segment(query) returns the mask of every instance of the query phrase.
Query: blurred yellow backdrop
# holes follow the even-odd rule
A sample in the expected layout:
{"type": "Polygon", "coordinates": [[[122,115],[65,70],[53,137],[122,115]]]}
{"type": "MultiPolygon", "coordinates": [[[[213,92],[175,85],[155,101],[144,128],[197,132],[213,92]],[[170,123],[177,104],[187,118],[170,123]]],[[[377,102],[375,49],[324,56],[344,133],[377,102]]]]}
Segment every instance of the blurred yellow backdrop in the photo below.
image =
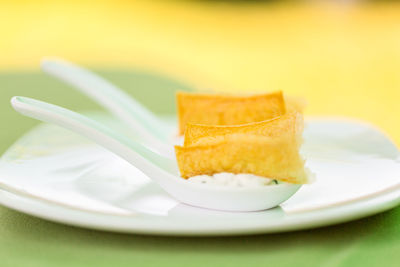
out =
{"type": "Polygon", "coordinates": [[[351,116],[370,121],[389,132],[400,144],[400,129],[398,116],[400,110],[400,3],[388,2],[353,4],[324,4],[317,2],[259,2],[165,1],[0,1],[0,70],[37,69],[42,56],[57,56],[91,66],[113,68],[141,68],[172,76],[200,88],[211,88],[222,91],[260,91],[281,89],[288,93],[305,96],[309,100],[308,114],[351,116]]]}

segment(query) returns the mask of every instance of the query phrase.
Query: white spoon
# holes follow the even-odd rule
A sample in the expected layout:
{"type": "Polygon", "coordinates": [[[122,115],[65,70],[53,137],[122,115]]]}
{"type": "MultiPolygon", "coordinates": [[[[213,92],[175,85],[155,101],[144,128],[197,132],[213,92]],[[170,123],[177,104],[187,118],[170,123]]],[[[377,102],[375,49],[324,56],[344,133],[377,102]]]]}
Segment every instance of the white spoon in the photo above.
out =
{"type": "Polygon", "coordinates": [[[44,59],[41,63],[41,67],[43,71],[73,86],[74,88],[83,93],[104,107],[132,129],[136,134],[142,138],[144,142],[162,154],[171,157],[175,154],[168,142],[168,137],[165,125],[149,110],[125,92],[93,72],[64,60],[56,59],[44,59]]]}
{"type": "Polygon", "coordinates": [[[124,159],[137,168],[162,187],[165,191],[178,200],[190,205],[212,209],[231,211],[254,211],[268,209],[276,206],[286,200],[291,196],[299,189],[301,185],[291,184],[281,184],[269,186],[234,188],[230,187],[206,185],[193,183],[179,177],[176,161],[162,156],[152,151],[139,143],[127,138],[95,121],[77,113],[61,107],[29,98],[21,97],[12,97],[11,102],[14,109],[23,115],[37,119],[46,122],[52,123],[84,136],[124,159]]]}

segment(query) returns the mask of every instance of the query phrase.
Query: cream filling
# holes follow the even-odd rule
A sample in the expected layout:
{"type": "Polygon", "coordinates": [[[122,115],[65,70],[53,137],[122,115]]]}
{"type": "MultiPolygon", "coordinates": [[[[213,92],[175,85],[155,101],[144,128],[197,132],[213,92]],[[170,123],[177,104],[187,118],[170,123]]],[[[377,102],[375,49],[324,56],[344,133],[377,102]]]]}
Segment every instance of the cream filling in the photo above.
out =
{"type": "Polygon", "coordinates": [[[217,173],[211,176],[207,175],[201,175],[195,176],[188,178],[189,182],[201,184],[206,184],[222,186],[239,187],[255,187],[275,185],[279,183],[276,180],[251,174],[237,174],[224,172],[222,173],[217,173]]]}

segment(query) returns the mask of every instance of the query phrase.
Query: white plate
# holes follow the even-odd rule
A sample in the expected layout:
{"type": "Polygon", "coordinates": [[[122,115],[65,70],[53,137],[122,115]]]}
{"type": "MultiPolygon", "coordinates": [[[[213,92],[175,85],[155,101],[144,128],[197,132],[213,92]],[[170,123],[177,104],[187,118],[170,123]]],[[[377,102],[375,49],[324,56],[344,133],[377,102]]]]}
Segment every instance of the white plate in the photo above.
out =
{"type": "Polygon", "coordinates": [[[312,184],[303,186],[293,197],[277,208],[260,212],[237,213],[208,210],[184,205],[171,198],[139,171],[122,160],[99,147],[76,135],[52,125],[43,124],[29,132],[7,151],[0,162],[0,203],[10,208],[42,218],[67,224],[90,228],[121,232],[172,235],[229,235],[278,232],[316,227],[348,221],[377,213],[394,207],[400,203],[400,169],[399,152],[392,142],[383,134],[371,126],[353,121],[327,118],[309,121],[305,133],[305,142],[302,152],[307,159],[307,165],[316,175],[316,181],[312,184]]]}

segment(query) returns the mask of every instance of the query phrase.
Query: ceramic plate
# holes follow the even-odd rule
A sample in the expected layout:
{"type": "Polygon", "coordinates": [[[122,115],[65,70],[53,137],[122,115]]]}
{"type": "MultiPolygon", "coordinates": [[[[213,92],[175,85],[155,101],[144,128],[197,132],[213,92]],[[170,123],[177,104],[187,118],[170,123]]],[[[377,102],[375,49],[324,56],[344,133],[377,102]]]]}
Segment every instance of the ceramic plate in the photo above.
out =
{"type": "Polygon", "coordinates": [[[304,135],[306,140],[301,152],[307,160],[307,165],[316,175],[315,183],[304,186],[291,198],[275,209],[258,212],[223,212],[193,207],[177,202],[139,171],[129,164],[87,140],[53,125],[43,124],[35,128],[14,144],[3,156],[0,162],[0,204],[31,215],[57,222],[84,227],[118,232],[173,235],[229,235],[279,232],[323,226],[352,220],[381,212],[400,204],[400,163],[398,150],[386,136],[371,126],[363,123],[339,119],[320,118],[307,121],[307,125],[304,135]]]}

